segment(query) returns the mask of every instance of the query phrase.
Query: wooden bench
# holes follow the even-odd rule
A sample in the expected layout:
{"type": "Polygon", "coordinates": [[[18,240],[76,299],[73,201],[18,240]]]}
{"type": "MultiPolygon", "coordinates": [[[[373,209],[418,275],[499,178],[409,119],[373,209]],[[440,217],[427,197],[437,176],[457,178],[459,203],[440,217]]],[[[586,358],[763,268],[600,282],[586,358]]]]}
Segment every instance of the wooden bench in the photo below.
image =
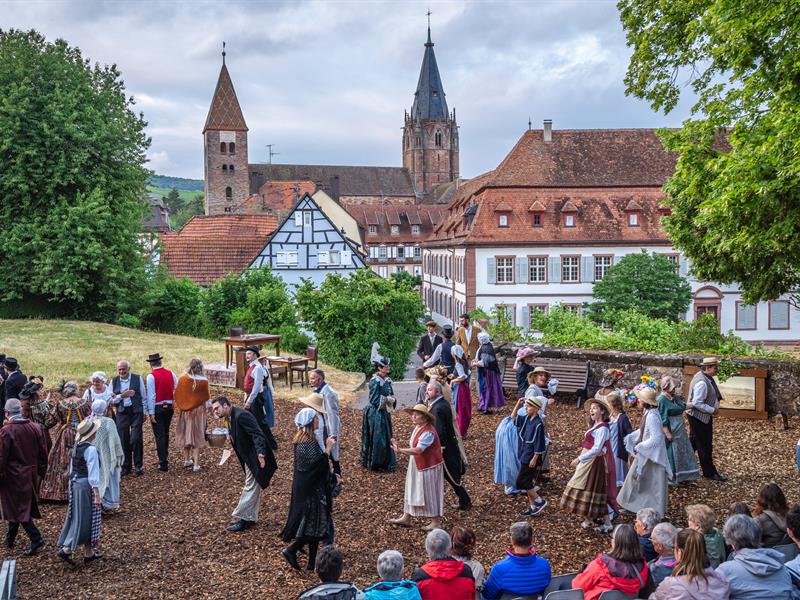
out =
{"type": "MultiPolygon", "coordinates": [[[[534,366],[541,366],[548,370],[551,376],[559,381],[557,396],[574,395],[578,409],[582,402],[586,400],[588,392],[589,368],[589,362],[561,360],[534,360],[534,366]]],[[[513,360],[507,359],[505,365],[502,380],[504,389],[518,390],[516,378],[516,372],[513,368],[513,360]]]]}
{"type": "Polygon", "coordinates": [[[6,560],[2,562],[2,567],[0,570],[0,600],[15,600],[17,596],[17,584],[16,580],[17,576],[16,569],[16,560],[6,560]]]}

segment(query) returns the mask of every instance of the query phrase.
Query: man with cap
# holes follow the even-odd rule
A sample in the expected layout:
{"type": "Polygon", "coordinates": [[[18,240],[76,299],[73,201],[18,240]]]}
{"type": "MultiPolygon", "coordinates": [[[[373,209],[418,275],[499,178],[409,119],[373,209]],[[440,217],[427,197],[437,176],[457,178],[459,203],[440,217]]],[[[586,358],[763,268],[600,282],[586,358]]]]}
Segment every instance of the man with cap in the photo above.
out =
{"type": "Polygon", "coordinates": [[[520,470],[514,488],[525,491],[528,497],[530,505],[521,515],[526,516],[538,516],[548,503],[537,494],[535,482],[539,479],[544,462],[546,450],[546,439],[545,428],[539,413],[548,401],[542,396],[528,396],[519,399],[512,413],[518,432],[518,455],[520,463],[520,470]],[[522,403],[524,407],[524,415],[520,414],[519,408],[522,403]]]}
{"type": "Polygon", "coordinates": [[[461,481],[462,476],[467,471],[462,455],[459,441],[453,421],[453,410],[450,403],[443,397],[442,386],[438,381],[432,380],[428,385],[427,389],[428,405],[431,413],[434,417],[434,424],[441,447],[444,463],[444,473],[445,479],[457,495],[459,502],[451,507],[460,510],[469,510],[472,505],[471,500],[461,481]]]}
{"type": "Polygon", "coordinates": [[[243,380],[243,387],[245,394],[244,407],[253,414],[261,427],[267,442],[273,449],[277,449],[277,444],[271,430],[274,426],[275,417],[273,395],[268,371],[260,361],[260,350],[256,345],[246,346],[245,357],[248,364],[248,368],[243,380]]]}
{"type": "Polygon", "coordinates": [[[35,555],[44,544],[41,534],[32,519],[41,518],[37,502],[37,492],[40,482],[47,470],[47,447],[43,428],[21,416],[21,402],[13,397],[7,401],[5,408],[6,423],[0,430],[0,504],[3,519],[9,522],[9,526],[5,541],[6,549],[12,549],[20,524],[30,539],[30,545],[24,554],[35,555]]]}
{"type": "Polygon", "coordinates": [[[452,374],[455,369],[455,360],[452,355],[451,351],[454,344],[452,340],[454,336],[452,325],[446,324],[442,329],[442,336],[444,341],[435,348],[431,356],[423,362],[423,366],[426,368],[439,364],[447,369],[447,374],[452,374]]]}
{"type": "Polygon", "coordinates": [[[168,456],[170,427],[173,415],[173,403],[174,391],[177,386],[178,378],[172,371],[163,367],[161,354],[150,354],[147,360],[153,370],[146,376],[147,410],[148,418],[151,424],[156,442],[156,446],[159,463],[159,470],[164,472],[168,471],[168,456]]]}
{"type": "Polygon", "coordinates": [[[426,323],[427,332],[420,337],[416,351],[418,355],[423,362],[428,360],[433,355],[434,351],[443,341],[442,337],[436,333],[437,322],[430,320],[426,323]]]}
{"type": "Polygon", "coordinates": [[[20,371],[17,359],[10,357],[5,357],[5,365],[6,375],[4,385],[4,401],[13,398],[18,399],[22,389],[28,381],[27,376],[20,371]]]}
{"type": "Polygon", "coordinates": [[[702,360],[700,368],[691,381],[689,394],[686,406],[690,432],[690,440],[698,455],[704,477],[717,481],[724,481],[727,479],[719,474],[713,462],[713,415],[718,412],[722,397],[714,377],[718,371],[719,360],[715,357],[707,357],[702,360]]]}
{"type": "Polygon", "coordinates": [[[237,506],[232,514],[235,521],[226,528],[231,532],[241,532],[255,525],[258,519],[261,490],[267,487],[277,467],[274,455],[268,444],[261,428],[252,413],[239,407],[232,407],[228,399],[221,396],[212,400],[212,410],[215,416],[226,421],[230,441],[245,474],[245,483],[237,506]]]}
{"type": "Polygon", "coordinates": [[[130,474],[133,467],[137,476],[143,475],[143,442],[142,429],[145,405],[147,395],[143,379],[140,375],[131,373],[131,364],[126,360],[122,360],[117,363],[117,375],[112,380],[113,397],[111,401],[116,407],[116,425],[123,450],[124,460],[121,475],[125,476],[130,474]]]}

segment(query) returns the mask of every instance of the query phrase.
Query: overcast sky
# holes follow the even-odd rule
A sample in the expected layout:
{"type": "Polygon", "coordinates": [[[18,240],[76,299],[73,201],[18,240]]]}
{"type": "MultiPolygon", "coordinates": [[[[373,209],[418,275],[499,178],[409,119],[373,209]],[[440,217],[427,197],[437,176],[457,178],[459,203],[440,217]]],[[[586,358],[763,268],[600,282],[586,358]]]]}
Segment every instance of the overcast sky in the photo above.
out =
{"type": "Polygon", "coordinates": [[[537,0],[500,2],[458,1],[402,2],[338,1],[268,2],[177,2],[169,1],[85,2],[26,0],[22,2],[0,2],[0,28],[37,29],[50,39],[64,38],[94,62],[118,64],[128,89],[149,123],[150,167],[159,174],[203,178],[202,130],[220,68],[222,40],[227,41],[227,62],[249,129],[250,162],[267,162],[267,144],[274,144],[274,162],[293,163],[400,166],[403,113],[411,107],[426,40],[426,12],[430,6],[432,36],[448,104],[456,109],[460,132],[462,177],[471,177],[496,167],[526,128],[529,116],[539,129],[544,118],[553,118],[554,128],[675,127],[689,114],[685,104],[666,116],[654,113],[645,103],[625,96],[623,79],[630,54],[614,2],[603,0],[537,0]]]}

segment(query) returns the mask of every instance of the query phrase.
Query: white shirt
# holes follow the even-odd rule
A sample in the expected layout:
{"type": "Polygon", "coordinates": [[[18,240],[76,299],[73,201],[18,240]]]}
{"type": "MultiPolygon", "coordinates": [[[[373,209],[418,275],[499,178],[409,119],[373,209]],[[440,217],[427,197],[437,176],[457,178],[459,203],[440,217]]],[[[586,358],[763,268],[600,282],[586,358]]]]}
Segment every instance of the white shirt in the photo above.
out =
{"type": "MultiPolygon", "coordinates": [[[[130,397],[123,398],[121,394],[129,389],[130,389],[130,382],[131,378],[129,373],[129,377],[125,379],[119,378],[120,386],[120,395],[114,395],[109,403],[117,405],[122,401],[124,407],[129,407],[132,405],[132,401],[130,397]]],[[[139,377],[140,385],[139,393],[144,402],[146,400],[146,392],[144,382],[141,377],[139,377]]],[[[111,386],[113,393],[113,386],[111,386]]]]}
{"type": "Polygon", "coordinates": [[[434,350],[433,353],[429,359],[423,362],[423,367],[427,368],[432,366],[440,360],[443,344],[439,344],[434,350]]]}
{"type": "Polygon", "coordinates": [[[250,363],[250,366],[256,365],[251,375],[254,381],[253,389],[251,391],[245,403],[248,404],[252,404],[256,398],[263,390],[264,379],[265,379],[267,375],[266,370],[258,358],[250,363]]]}
{"type": "Polygon", "coordinates": [[[584,463],[599,455],[603,455],[605,452],[605,444],[609,439],[609,428],[596,423],[590,430],[592,433],[594,441],[592,448],[580,455],[579,460],[584,463]]]}
{"type": "Polygon", "coordinates": [[[706,402],[708,394],[708,387],[706,381],[701,379],[693,386],[692,390],[691,401],[695,410],[709,414],[713,414],[715,409],[706,402]]]}
{"type": "MultiPolygon", "coordinates": [[[[99,457],[96,448],[91,444],[84,450],[84,458],[86,462],[88,474],[87,476],[89,485],[94,488],[99,487],[100,483],[99,457]]],[[[70,468],[69,466],[70,476],[72,473],[72,462],[70,459],[70,468]]]]}
{"type": "Polygon", "coordinates": [[[102,400],[109,404],[113,403],[114,396],[112,387],[110,385],[106,385],[105,391],[101,392],[97,392],[92,385],[84,392],[83,397],[84,400],[90,399],[91,403],[97,400],[102,400]]]}
{"type": "MultiPolygon", "coordinates": [[[[420,448],[424,451],[433,444],[435,438],[433,432],[428,431],[423,433],[417,441],[416,448],[420,448]]],[[[413,437],[414,433],[412,436],[413,441],[413,437]]]]}

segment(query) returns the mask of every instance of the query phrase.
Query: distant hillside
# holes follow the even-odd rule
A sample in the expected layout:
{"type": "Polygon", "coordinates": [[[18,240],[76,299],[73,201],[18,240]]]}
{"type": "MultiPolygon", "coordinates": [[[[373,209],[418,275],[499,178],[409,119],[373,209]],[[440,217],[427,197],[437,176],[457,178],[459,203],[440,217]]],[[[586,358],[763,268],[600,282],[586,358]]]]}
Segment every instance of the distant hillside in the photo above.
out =
{"type": "Polygon", "coordinates": [[[199,192],[204,192],[204,182],[200,180],[182,178],[159,175],[153,175],[150,179],[150,185],[157,188],[164,188],[168,190],[174,188],[180,191],[199,192]]]}

